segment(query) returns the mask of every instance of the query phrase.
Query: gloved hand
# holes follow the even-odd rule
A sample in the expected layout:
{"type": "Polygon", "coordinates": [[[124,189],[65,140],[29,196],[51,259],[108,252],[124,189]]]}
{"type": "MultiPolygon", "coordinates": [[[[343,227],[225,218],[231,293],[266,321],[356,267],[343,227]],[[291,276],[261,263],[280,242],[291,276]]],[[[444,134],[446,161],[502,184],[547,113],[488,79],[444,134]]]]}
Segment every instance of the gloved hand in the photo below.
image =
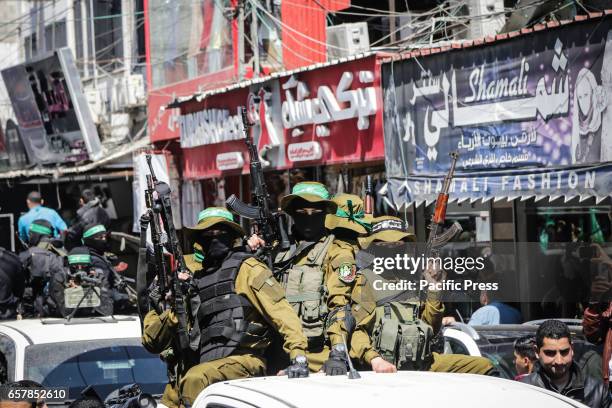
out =
{"type": "Polygon", "coordinates": [[[323,365],[322,370],[327,375],[333,376],[334,375],[346,375],[348,371],[348,365],[345,348],[344,344],[336,344],[332,349],[329,355],[328,359],[323,365]]]}
{"type": "Polygon", "coordinates": [[[290,366],[289,366],[284,370],[288,377],[289,378],[301,378],[308,377],[309,375],[308,363],[307,358],[303,355],[299,355],[292,361],[290,366]]]}

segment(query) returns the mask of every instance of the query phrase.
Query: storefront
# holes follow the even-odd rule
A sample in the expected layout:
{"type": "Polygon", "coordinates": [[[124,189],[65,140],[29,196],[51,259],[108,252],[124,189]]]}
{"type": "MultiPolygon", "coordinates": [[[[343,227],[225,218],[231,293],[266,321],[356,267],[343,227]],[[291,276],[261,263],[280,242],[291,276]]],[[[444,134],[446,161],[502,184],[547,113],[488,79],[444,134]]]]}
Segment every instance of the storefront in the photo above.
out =
{"type": "Polygon", "coordinates": [[[459,220],[465,230],[458,239],[473,246],[491,247],[499,260],[494,267],[511,272],[525,318],[556,317],[580,317],[582,300],[588,297],[590,277],[577,276],[592,268],[574,249],[595,242],[611,254],[612,136],[612,17],[600,14],[589,19],[498,36],[480,44],[466,44],[456,49],[430,50],[387,61],[382,65],[386,169],[389,179],[385,189],[388,199],[395,207],[408,213],[415,225],[419,239],[426,239],[425,224],[450,164],[449,152],[459,152],[456,175],[450,189],[449,220],[459,220]],[[506,254],[494,251],[504,245],[506,254]],[[572,288],[572,296],[567,296],[567,288],[572,288]]]}
{"type": "Polygon", "coordinates": [[[277,204],[281,196],[287,193],[292,185],[303,179],[314,179],[327,183],[332,191],[340,190],[361,193],[365,170],[375,175],[383,172],[382,103],[380,91],[379,60],[376,54],[339,62],[314,66],[241,83],[232,86],[179,99],[169,107],[181,109],[177,119],[181,145],[183,186],[192,201],[200,194],[203,198],[200,207],[222,203],[232,192],[248,201],[250,188],[249,177],[249,158],[242,131],[241,106],[247,107],[249,120],[253,125],[251,133],[265,169],[273,204],[277,204]]]}

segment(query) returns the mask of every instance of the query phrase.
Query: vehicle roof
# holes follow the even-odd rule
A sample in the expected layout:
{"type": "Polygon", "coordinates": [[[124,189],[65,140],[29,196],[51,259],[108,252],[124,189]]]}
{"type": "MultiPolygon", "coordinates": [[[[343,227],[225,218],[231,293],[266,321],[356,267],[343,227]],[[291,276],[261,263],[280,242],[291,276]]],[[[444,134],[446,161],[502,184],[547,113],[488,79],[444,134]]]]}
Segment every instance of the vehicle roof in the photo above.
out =
{"type": "Polygon", "coordinates": [[[106,316],[102,317],[74,318],[69,321],[59,318],[26,319],[0,322],[0,330],[5,326],[18,332],[31,344],[43,344],[59,342],[124,338],[138,338],[142,335],[138,316],[106,316]]]}
{"type": "MultiPolygon", "coordinates": [[[[356,407],[397,406],[398,401],[422,402],[430,406],[448,406],[449,401],[453,402],[452,407],[494,406],[498,408],[523,406],[529,400],[529,406],[546,407],[555,407],[564,406],[563,402],[575,407],[585,407],[577,402],[546,390],[514,381],[480,375],[402,371],[395,374],[378,374],[371,372],[361,372],[361,379],[350,380],[345,376],[335,376],[331,377],[320,374],[312,375],[308,378],[292,379],[285,377],[263,377],[237,380],[214,384],[208,387],[197,400],[201,400],[205,395],[224,395],[239,398],[241,393],[258,393],[297,408],[335,406],[345,406],[356,407]]],[[[196,402],[193,408],[204,408],[196,402]]]]}

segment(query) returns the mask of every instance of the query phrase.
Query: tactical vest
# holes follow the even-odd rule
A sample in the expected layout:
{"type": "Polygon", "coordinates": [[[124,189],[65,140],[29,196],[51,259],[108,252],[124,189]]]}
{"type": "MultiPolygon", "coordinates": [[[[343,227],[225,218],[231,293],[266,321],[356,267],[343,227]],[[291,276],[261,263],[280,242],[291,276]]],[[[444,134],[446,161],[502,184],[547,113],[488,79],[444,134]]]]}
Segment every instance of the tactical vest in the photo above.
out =
{"type": "Polygon", "coordinates": [[[24,267],[29,270],[30,279],[50,279],[54,273],[63,271],[63,261],[58,255],[47,248],[48,246],[38,245],[28,249],[28,256],[24,263],[24,267]]]}
{"type": "MultiPolygon", "coordinates": [[[[304,264],[291,266],[283,272],[282,283],[285,289],[287,299],[301,320],[303,331],[308,340],[308,350],[318,350],[323,346],[325,339],[326,320],[328,313],[326,301],[327,297],[327,290],[325,286],[323,264],[334,239],[334,235],[329,235],[322,241],[315,244],[307,253],[304,264]]],[[[293,258],[299,255],[299,246],[282,258],[293,258]]]]}
{"type": "MultiPolygon", "coordinates": [[[[410,299],[404,299],[400,297],[391,301],[386,300],[395,296],[381,296],[384,292],[371,289],[376,301],[375,322],[372,337],[373,346],[383,359],[395,365],[399,370],[427,370],[432,362],[431,344],[434,334],[431,326],[419,318],[419,303],[410,299]]],[[[370,286],[374,280],[383,280],[380,275],[375,274],[368,268],[361,271],[370,286]]]]}
{"type": "Polygon", "coordinates": [[[217,270],[195,279],[194,280],[200,300],[200,305],[197,312],[198,325],[200,332],[199,346],[200,356],[200,363],[224,358],[232,354],[239,349],[254,351],[263,350],[269,343],[270,335],[268,326],[246,320],[254,310],[253,306],[247,298],[236,293],[235,284],[242,262],[254,255],[246,253],[234,252],[225,259],[217,270]]]}

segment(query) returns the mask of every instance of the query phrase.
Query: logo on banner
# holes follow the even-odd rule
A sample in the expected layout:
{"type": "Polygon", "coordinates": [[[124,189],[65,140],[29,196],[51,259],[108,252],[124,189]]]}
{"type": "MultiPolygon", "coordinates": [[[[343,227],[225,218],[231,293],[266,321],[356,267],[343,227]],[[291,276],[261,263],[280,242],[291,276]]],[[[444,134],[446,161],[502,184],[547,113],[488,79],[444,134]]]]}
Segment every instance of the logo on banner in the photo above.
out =
{"type": "MultiPolygon", "coordinates": [[[[304,133],[300,127],[306,125],[316,125],[316,133],[319,138],[329,136],[329,128],[324,124],[342,120],[357,118],[357,126],[359,130],[369,129],[369,116],[375,115],[378,108],[375,88],[371,86],[365,86],[355,89],[350,89],[353,82],[353,73],[344,71],[334,93],[328,85],[319,86],[316,95],[312,97],[306,83],[299,81],[294,74],[281,86],[285,92],[285,100],[282,104],[282,113],[283,125],[285,129],[293,129],[291,134],[294,138],[304,133]]],[[[374,82],[374,74],[370,71],[359,71],[359,81],[362,85],[374,82]]]]}
{"type": "Polygon", "coordinates": [[[310,142],[295,143],[289,145],[287,151],[288,158],[293,162],[306,161],[317,160],[321,159],[322,155],[322,151],[321,146],[318,142],[312,141],[310,142]]]}
{"type": "Polygon", "coordinates": [[[216,156],[216,166],[219,171],[239,169],[244,166],[244,159],[241,152],[228,152],[226,153],[221,153],[216,156]]]}

